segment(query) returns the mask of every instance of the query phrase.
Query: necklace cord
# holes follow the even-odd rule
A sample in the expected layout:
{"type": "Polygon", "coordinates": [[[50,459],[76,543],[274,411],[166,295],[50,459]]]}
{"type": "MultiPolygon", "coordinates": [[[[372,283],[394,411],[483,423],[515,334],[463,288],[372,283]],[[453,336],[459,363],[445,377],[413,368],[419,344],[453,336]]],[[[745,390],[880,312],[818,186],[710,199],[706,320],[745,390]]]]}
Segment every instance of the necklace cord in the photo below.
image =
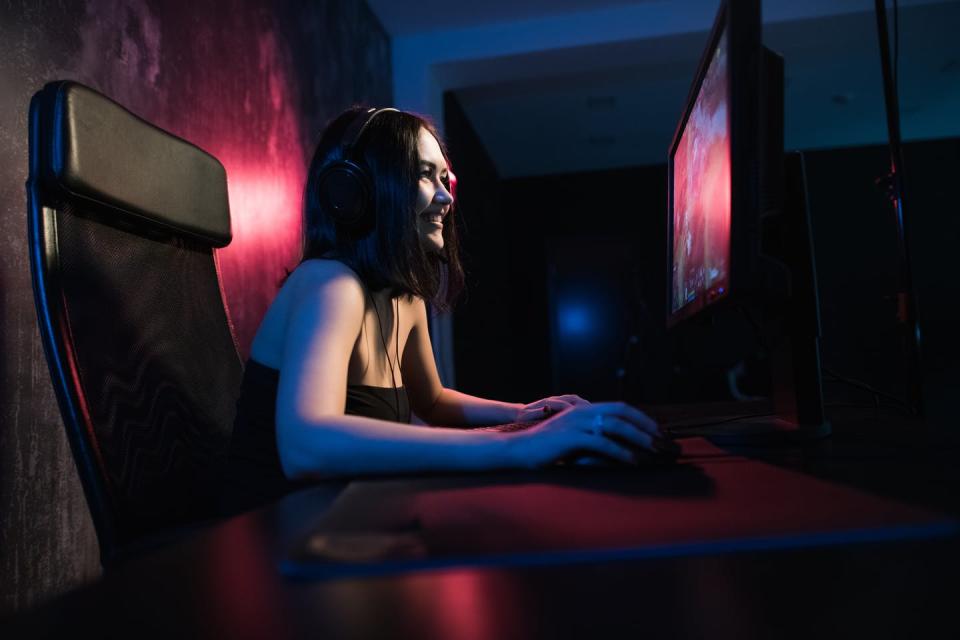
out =
{"type": "MultiPolygon", "coordinates": [[[[383,332],[382,321],[377,306],[376,302],[371,293],[367,292],[370,298],[377,316],[379,332],[382,345],[390,367],[395,397],[395,404],[394,408],[397,422],[401,422],[399,396],[399,391],[397,387],[394,368],[394,364],[390,362],[388,347],[383,332]]],[[[399,298],[396,301],[396,315],[395,315],[397,327],[396,350],[396,358],[395,362],[399,365],[399,298]]]]}

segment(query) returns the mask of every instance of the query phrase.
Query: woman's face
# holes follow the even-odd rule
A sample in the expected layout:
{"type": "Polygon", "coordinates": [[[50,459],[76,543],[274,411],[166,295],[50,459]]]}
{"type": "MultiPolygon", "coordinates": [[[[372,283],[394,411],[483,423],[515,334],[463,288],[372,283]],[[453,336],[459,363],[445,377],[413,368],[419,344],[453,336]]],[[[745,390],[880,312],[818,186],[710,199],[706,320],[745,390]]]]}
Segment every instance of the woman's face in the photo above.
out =
{"type": "Polygon", "coordinates": [[[418,170],[418,193],[415,208],[417,215],[417,226],[421,241],[428,250],[440,251],[445,247],[442,234],[453,199],[449,191],[449,169],[438,142],[427,129],[421,127],[418,142],[419,165],[418,170]]]}

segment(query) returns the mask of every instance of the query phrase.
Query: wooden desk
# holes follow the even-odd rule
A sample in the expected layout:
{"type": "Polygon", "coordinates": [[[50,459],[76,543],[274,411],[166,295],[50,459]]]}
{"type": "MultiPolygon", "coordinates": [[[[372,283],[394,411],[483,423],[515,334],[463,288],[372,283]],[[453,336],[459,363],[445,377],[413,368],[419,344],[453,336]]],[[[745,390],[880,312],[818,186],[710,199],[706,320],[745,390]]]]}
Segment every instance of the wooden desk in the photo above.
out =
{"type": "MultiPolygon", "coordinates": [[[[328,484],[296,493],[269,507],[231,519],[180,543],[133,561],[98,582],[7,623],[3,637],[39,637],[83,633],[97,637],[411,637],[420,638],[639,637],[958,637],[960,625],[954,614],[960,571],[960,540],[955,536],[827,546],[525,566],[475,568],[457,567],[387,576],[298,582],[284,578],[276,568],[292,544],[340,496],[347,484],[328,484]]],[[[952,449],[902,445],[874,429],[865,440],[856,420],[830,440],[812,447],[754,451],[773,463],[958,515],[958,475],[952,449]]],[[[496,484],[529,481],[536,473],[489,476],[496,484]]]]}

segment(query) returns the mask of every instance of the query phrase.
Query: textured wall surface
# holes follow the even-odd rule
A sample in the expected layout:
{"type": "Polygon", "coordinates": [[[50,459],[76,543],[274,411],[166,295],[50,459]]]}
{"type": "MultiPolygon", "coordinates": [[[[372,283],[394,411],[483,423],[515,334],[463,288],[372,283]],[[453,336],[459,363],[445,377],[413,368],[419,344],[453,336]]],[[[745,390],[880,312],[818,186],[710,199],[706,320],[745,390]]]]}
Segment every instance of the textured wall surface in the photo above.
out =
{"type": "Polygon", "coordinates": [[[215,154],[227,168],[235,241],[220,254],[227,304],[244,354],[285,270],[295,263],[299,247],[301,193],[308,155],[325,121],[354,102],[391,103],[389,41],[381,26],[361,0],[273,1],[265,0],[103,0],[71,1],[0,0],[0,350],[0,614],[24,608],[96,577],[100,573],[96,539],[56,405],[36,325],[27,254],[24,187],[27,171],[27,107],[32,94],[50,80],[73,79],[99,90],[142,117],[215,154]]]}

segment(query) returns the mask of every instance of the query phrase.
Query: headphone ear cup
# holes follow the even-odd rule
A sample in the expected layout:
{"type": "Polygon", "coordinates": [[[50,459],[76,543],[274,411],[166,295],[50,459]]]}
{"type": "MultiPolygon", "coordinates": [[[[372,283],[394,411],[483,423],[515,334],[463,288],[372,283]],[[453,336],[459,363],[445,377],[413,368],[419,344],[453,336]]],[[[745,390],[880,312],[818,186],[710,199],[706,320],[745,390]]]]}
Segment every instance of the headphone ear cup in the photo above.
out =
{"type": "Polygon", "coordinates": [[[338,225],[358,231],[369,230],[373,225],[373,196],[372,181],[368,173],[364,168],[349,160],[342,160],[333,163],[322,172],[318,180],[318,197],[323,211],[334,218],[338,225]]]}

